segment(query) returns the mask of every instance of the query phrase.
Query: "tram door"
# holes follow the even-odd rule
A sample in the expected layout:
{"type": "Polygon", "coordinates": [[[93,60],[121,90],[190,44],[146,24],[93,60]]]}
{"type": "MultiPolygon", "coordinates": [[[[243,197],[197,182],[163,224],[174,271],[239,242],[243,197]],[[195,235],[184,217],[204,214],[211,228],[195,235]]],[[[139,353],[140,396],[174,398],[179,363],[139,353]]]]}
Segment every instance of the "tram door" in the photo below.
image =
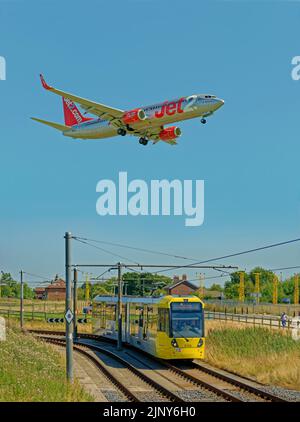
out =
{"type": "Polygon", "coordinates": [[[169,309],[167,308],[159,308],[158,311],[158,324],[157,328],[158,334],[158,344],[157,342],[158,348],[159,348],[161,353],[165,353],[163,352],[168,349],[169,346],[167,341],[166,340],[166,334],[169,338],[170,331],[169,333],[169,309]]]}
{"type": "Polygon", "coordinates": [[[143,334],[144,316],[144,308],[142,305],[138,310],[138,340],[141,342],[143,339],[143,334]]]}
{"type": "Polygon", "coordinates": [[[127,302],[125,310],[126,308],[125,314],[126,314],[125,331],[125,340],[126,342],[130,342],[130,322],[131,324],[130,317],[130,303],[128,303],[127,302]]]}

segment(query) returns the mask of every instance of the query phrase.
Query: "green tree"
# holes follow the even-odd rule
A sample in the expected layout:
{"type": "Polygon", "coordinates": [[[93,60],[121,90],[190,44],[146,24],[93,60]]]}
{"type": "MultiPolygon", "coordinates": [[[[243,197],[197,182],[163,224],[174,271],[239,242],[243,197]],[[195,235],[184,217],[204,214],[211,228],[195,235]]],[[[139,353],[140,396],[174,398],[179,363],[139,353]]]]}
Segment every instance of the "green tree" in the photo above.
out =
{"type": "MultiPolygon", "coordinates": [[[[230,281],[226,281],[224,286],[224,290],[225,298],[228,299],[233,299],[238,300],[239,296],[240,274],[240,272],[233,272],[230,276],[230,281]]],[[[246,272],[244,277],[245,289],[245,298],[250,298],[250,295],[253,291],[253,284],[248,274],[246,272]]]]}
{"type": "Polygon", "coordinates": [[[217,291],[221,292],[225,289],[219,284],[213,283],[210,287],[205,290],[213,291],[217,291]]]}
{"type": "MultiPolygon", "coordinates": [[[[166,292],[164,288],[168,285],[172,283],[172,279],[166,276],[148,273],[146,272],[140,273],[127,272],[123,274],[124,291],[127,295],[136,296],[146,296],[162,294],[166,292]]],[[[92,296],[99,294],[110,294],[117,293],[117,285],[118,281],[116,277],[112,277],[112,278],[104,283],[101,283],[101,285],[94,285],[93,288],[94,288],[92,296]]]]}
{"type": "MultiPolygon", "coordinates": [[[[250,295],[255,292],[255,274],[259,272],[260,295],[260,302],[272,303],[273,297],[273,284],[275,273],[266,269],[262,267],[254,267],[249,273],[245,273],[245,296],[246,300],[252,300],[254,295],[250,295]]],[[[238,300],[239,294],[239,282],[240,284],[239,272],[231,273],[231,280],[226,282],[225,283],[225,297],[228,299],[233,299],[238,300]]],[[[291,278],[287,279],[282,282],[278,281],[278,300],[280,303],[285,296],[293,300],[294,281],[292,276],[291,278]]]]}
{"type": "MultiPolygon", "coordinates": [[[[1,296],[3,297],[14,298],[20,298],[21,288],[21,284],[14,280],[10,273],[2,273],[1,280],[1,296]]],[[[29,287],[27,283],[24,283],[24,298],[27,299],[31,299],[34,297],[34,293],[33,289],[29,287]]]]}
{"type": "MultiPolygon", "coordinates": [[[[266,302],[271,303],[273,299],[273,282],[275,275],[275,273],[271,271],[265,269],[261,267],[255,267],[255,268],[251,270],[249,274],[251,281],[253,285],[253,290],[254,292],[255,280],[255,273],[259,273],[260,289],[261,296],[260,298],[260,302],[266,302]]],[[[282,286],[278,285],[278,298],[281,294],[281,287],[282,286]]]]}
{"type": "Polygon", "coordinates": [[[288,278],[283,282],[282,283],[282,291],[283,297],[291,299],[290,300],[292,304],[294,300],[294,292],[295,282],[295,278],[297,275],[299,280],[300,278],[300,274],[296,274],[288,278]]]}

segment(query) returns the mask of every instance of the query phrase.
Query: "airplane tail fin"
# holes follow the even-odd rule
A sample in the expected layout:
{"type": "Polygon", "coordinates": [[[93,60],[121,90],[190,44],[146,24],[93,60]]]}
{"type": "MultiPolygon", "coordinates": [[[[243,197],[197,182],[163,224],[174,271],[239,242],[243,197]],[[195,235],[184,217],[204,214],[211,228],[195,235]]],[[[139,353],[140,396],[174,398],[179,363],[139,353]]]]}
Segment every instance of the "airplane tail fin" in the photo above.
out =
{"type": "Polygon", "coordinates": [[[69,129],[71,128],[68,126],[63,125],[53,122],[47,121],[45,120],[32,117],[31,118],[31,119],[41,123],[47,125],[56,129],[63,132],[69,129]]]}
{"type": "Polygon", "coordinates": [[[79,124],[92,119],[87,117],[84,117],[81,113],[77,107],[74,102],[67,98],[63,97],[62,100],[63,100],[63,104],[64,116],[66,126],[71,126],[79,124]]]}

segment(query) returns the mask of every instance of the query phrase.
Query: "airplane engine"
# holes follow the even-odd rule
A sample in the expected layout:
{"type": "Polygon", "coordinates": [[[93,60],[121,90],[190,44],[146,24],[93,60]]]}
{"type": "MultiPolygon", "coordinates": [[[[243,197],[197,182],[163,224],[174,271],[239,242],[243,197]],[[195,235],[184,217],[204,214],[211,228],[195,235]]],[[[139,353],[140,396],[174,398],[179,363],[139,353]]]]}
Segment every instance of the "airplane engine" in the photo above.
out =
{"type": "Polygon", "coordinates": [[[143,109],[136,109],[129,111],[125,112],[122,118],[124,124],[130,124],[145,120],[146,119],[146,115],[143,109]]]}
{"type": "Polygon", "coordinates": [[[159,136],[161,140],[166,141],[173,140],[180,136],[181,136],[181,130],[179,127],[173,126],[174,127],[170,127],[163,130],[159,133],[159,136]]]}

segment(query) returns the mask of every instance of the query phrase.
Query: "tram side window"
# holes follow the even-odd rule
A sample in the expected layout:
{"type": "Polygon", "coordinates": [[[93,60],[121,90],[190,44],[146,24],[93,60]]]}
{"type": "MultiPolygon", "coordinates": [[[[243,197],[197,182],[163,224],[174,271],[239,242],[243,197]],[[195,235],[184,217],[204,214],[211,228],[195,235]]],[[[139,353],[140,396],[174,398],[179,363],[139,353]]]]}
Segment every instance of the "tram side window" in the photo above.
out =
{"type": "Polygon", "coordinates": [[[100,304],[102,305],[100,309],[100,324],[101,328],[105,329],[105,303],[100,304]]]}
{"type": "Polygon", "coordinates": [[[158,309],[158,331],[165,332],[169,335],[169,310],[167,309],[160,309],[162,308],[158,309]]]}
{"type": "Polygon", "coordinates": [[[144,312],[143,308],[139,308],[139,314],[138,323],[139,327],[143,327],[144,312]]]}
{"type": "Polygon", "coordinates": [[[116,305],[106,305],[106,320],[110,320],[112,321],[116,319],[116,305]]]}
{"type": "Polygon", "coordinates": [[[136,311],[137,313],[136,308],[133,304],[130,304],[130,334],[133,336],[135,336],[136,332],[136,311]]]}
{"type": "Polygon", "coordinates": [[[147,307],[147,320],[148,326],[151,330],[152,329],[155,323],[155,316],[153,310],[153,308],[151,307],[147,307]]]}

